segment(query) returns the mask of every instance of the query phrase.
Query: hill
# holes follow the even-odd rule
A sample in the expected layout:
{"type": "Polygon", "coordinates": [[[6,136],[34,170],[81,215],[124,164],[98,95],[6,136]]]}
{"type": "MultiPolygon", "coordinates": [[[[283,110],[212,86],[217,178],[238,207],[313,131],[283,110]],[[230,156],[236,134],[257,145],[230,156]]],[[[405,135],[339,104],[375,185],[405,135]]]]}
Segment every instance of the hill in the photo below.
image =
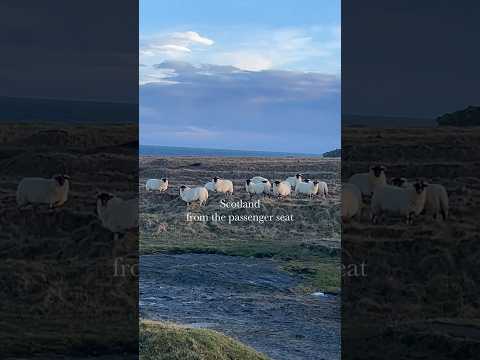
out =
{"type": "Polygon", "coordinates": [[[341,149],[336,149],[331,151],[323,153],[323,157],[327,157],[332,158],[337,157],[341,157],[341,149]]]}
{"type": "Polygon", "coordinates": [[[480,126],[480,106],[468,106],[466,109],[445,114],[438,117],[437,118],[438,125],[443,126],[480,126]]]}
{"type": "Polygon", "coordinates": [[[147,321],[143,321],[140,325],[140,333],[139,344],[140,360],[217,360],[229,360],[233,359],[254,360],[268,360],[267,357],[233,339],[211,330],[190,328],[161,322],[147,321]]]}

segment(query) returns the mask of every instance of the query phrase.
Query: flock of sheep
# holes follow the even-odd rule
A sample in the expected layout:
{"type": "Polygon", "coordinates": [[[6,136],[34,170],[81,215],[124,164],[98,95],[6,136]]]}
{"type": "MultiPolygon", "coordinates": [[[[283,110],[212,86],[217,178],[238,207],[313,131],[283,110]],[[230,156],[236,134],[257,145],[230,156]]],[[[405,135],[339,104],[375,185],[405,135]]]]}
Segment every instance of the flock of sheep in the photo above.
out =
{"type": "Polygon", "coordinates": [[[354,217],[361,216],[363,210],[366,206],[368,199],[370,199],[370,210],[372,223],[377,223],[380,217],[387,215],[403,216],[408,224],[412,223],[413,217],[425,213],[436,219],[441,215],[444,221],[448,218],[449,204],[448,194],[444,186],[439,184],[430,184],[420,178],[410,183],[405,177],[391,179],[390,183],[387,183],[386,170],[384,166],[377,165],[371,167],[367,173],[354,174],[346,183],[342,184],[342,220],[347,221],[354,217]]]}
{"type": "MultiPolygon", "coordinates": [[[[430,184],[420,179],[410,182],[404,178],[393,178],[388,184],[384,166],[375,165],[371,167],[367,173],[354,174],[342,187],[342,219],[346,221],[361,215],[370,198],[370,210],[372,223],[377,223],[380,217],[387,215],[400,215],[406,219],[407,224],[412,223],[413,217],[425,213],[436,219],[440,216],[446,221],[449,210],[449,198],[444,186],[439,184],[430,184]]],[[[34,206],[44,204],[52,208],[62,206],[68,199],[70,179],[67,175],[56,175],[51,178],[30,177],[22,179],[17,188],[16,200],[19,208],[30,204],[34,206]]],[[[251,196],[269,196],[284,197],[301,194],[311,197],[318,194],[324,198],[329,194],[327,184],[322,181],[312,181],[299,173],[282,181],[270,181],[264,177],[256,176],[245,181],[245,191],[251,196]]],[[[125,200],[105,192],[98,192],[96,199],[97,214],[102,226],[116,234],[138,227],[138,203],[136,199],[125,200]]],[[[232,195],[234,190],[233,181],[215,177],[203,186],[191,188],[182,184],[179,189],[180,198],[187,204],[198,201],[201,206],[206,204],[210,191],[232,195]]],[[[155,190],[163,192],[169,188],[168,178],[150,179],[145,183],[147,191],[155,190]]]]}
{"type": "MultiPolygon", "coordinates": [[[[70,186],[70,177],[66,175],[55,175],[51,178],[28,177],[21,180],[17,188],[16,198],[18,207],[22,208],[28,205],[32,205],[35,207],[39,205],[47,205],[51,209],[62,206],[68,199],[68,195],[70,186]]],[[[103,227],[116,234],[138,227],[138,203],[136,199],[125,200],[106,192],[97,192],[96,201],[96,207],[97,215],[103,227]]]]}
{"type": "MultiPolygon", "coordinates": [[[[326,183],[322,181],[312,180],[305,178],[303,174],[298,173],[294,176],[290,177],[283,181],[278,180],[271,182],[266,178],[259,176],[253,177],[245,181],[245,191],[251,196],[266,196],[287,197],[293,193],[296,197],[301,194],[311,197],[318,194],[324,198],[328,195],[328,187],[326,183]]],[[[233,183],[231,180],[215,177],[203,186],[191,188],[184,185],[180,186],[179,191],[180,197],[189,207],[190,203],[198,201],[200,206],[205,205],[208,198],[209,191],[226,194],[224,196],[232,196],[234,189],[233,183]]],[[[168,190],[169,184],[167,177],[160,179],[149,179],[146,183],[146,190],[150,191],[154,190],[162,192],[168,190]]]]}

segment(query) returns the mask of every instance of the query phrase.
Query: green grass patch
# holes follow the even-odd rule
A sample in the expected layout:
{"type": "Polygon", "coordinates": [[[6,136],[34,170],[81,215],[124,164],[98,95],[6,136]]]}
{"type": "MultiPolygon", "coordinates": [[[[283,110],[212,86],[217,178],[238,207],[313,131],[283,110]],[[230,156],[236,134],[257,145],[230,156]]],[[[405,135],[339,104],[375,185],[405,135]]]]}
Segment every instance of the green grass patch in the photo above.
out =
{"type": "Polygon", "coordinates": [[[139,349],[141,360],[231,360],[235,359],[250,360],[268,360],[269,358],[257,352],[253,349],[231,338],[214,331],[205,329],[195,329],[162,322],[146,321],[141,321],[140,326],[139,349]]]}
{"type": "Polygon", "coordinates": [[[158,242],[142,237],[140,250],[142,254],[166,253],[171,254],[196,253],[201,254],[213,254],[261,258],[272,258],[281,262],[284,270],[293,274],[301,275],[304,279],[298,289],[301,292],[310,293],[314,291],[321,291],[335,293],[339,293],[341,285],[340,257],[339,250],[330,248],[326,246],[298,243],[286,243],[267,241],[246,241],[232,240],[214,241],[193,239],[188,241],[178,242],[158,242]]]}

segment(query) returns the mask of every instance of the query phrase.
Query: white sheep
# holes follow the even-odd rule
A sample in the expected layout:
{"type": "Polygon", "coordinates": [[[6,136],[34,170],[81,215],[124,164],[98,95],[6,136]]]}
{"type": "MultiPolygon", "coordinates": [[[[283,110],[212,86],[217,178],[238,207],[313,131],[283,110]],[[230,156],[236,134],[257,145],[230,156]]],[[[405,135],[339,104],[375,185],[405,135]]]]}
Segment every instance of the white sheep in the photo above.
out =
{"type": "Polygon", "coordinates": [[[362,195],[360,191],[356,185],[348,183],[342,184],[341,203],[342,209],[341,213],[342,219],[345,222],[358,215],[361,215],[363,204],[362,199],[362,195]]]}
{"type": "Polygon", "coordinates": [[[327,198],[328,194],[328,187],[327,183],[322,181],[318,181],[316,185],[317,190],[316,193],[323,197],[325,199],[327,198]]]}
{"type": "Polygon", "coordinates": [[[267,181],[269,180],[265,178],[260,176],[255,176],[250,179],[253,182],[261,183],[262,182],[267,181]]]}
{"type": "Polygon", "coordinates": [[[245,184],[245,188],[248,194],[249,192],[250,196],[264,194],[265,188],[265,184],[261,182],[253,182],[249,179],[247,179],[245,184]]]}
{"type": "Polygon", "coordinates": [[[168,188],[169,183],[167,178],[164,178],[160,179],[151,179],[147,180],[146,185],[146,189],[147,191],[156,190],[162,192],[166,191],[168,188]]]}
{"type": "Polygon", "coordinates": [[[137,199],[124,200],[109,193],[103,192],[98,194],[97,195],[97,214],[101,222],[103,227],[116,234],[116,238],[118,233],[123,233],[131,229],[138,227],[138,203],[137,199]]]}
{"type": "Polygon", "coordinates": [[[295,187],[295,195],[302,194],[308,195],[309,197],[313,197],[313,195],[317,194],[318,190],[318,181],[309,181],[309,179],[305,179],[304,181],[300,182],[297,183],[295,187]]]}
{"type": "Polygon", "coordinates": [[[262,182],[264,191],[263,189],[264,194],[269,195],[271,194],[272,185],[269,180],[263,180],[262,182]]]}
{"type": "Polygon", "coordinates": [[[438,215],[441,214],[444,221],[447,219],[449,210],[449,201],[447,192],[444,186],[439,184],[429,184],[426,190],[425,211],[428,214],[432,215],[434,219],[437,219],[438,215]]]}
{"type": "Polygon", "coordinates": [[[279,197],[284,197],[290,195],[291,191],[291,185],[289,182],[285,181],[275,181],[273,184],[273,194],[279,197]]]}
{"type": "Polygon", "coordinates": [[[372,222],[376,223],[380,214],[389,213],[405,216],[407,224],[411,223],[413,215],[417,216],[423,211],[426,198],[426,193],[425,189],[428,185],[422,181],[416,181],[411,187],[405,188],[400,188],[395,186],[389,185],[380,186],[376,188],[372,198],[371,207],[371,212],[372,222]]]}
{"type": "Polygon", "coordinates": [[[69,177],[66,175],[56,175],[51,178],[28,177],[21,180],[17,188],[16,198],[18,207],[21,207],[30,204],[47,204],[51,208],[63,205],[68,200],[69,184],[69,177]]]}
{"type": "Polygon", "coordinates": [[[215,183],[212,181],[210,181],[206,183],[204,187],[209,191],[215,191],[215,183]]]}
{"type": "Polygon", "coordinates": [[[411,185],[411,183],[404,177],[396,177],[391,179],[391,184],[394,186],[405,188],[410,187],[411,185]]]}
{"type": "Polygon", "coordinates": [[[61,187],[61,188],[62,189],[57,192],[58,196],[57,202],[55,206],[61,206],[68,200],[68,196],[70,187],[70,178],[69,176],[64,174],[59,176],[64,178],[64,183],[61,187]]]}
{"type": "Polygon", "coordinates": [[[215,191],[217,192],[224,193],[228,196],[233,194],[233,182],[229,180],[219,178],[214,176],[213,181],[215,185],[215,191]]]}
{"type": "Polygon", "coordinates": [[[295,189],[296,184],[303,181],[303,174],[297,173],[296,175],[292,177],[289,177],[284,181],[290,184],[291,189],[295,189]]]}
{"type": "Polygon", "coordinates": [[[264,184],[264,194],[268,194],[267,195],[271,193],[272,186],[269,180],[263,177],[259,176],[255,176],[251,178],[250,181],[254,183],[260,183],[264,184]]]}
{"type": "Polygon", "coordinates": [[[191,188],[184,185],[183,184],[180,188],[180,196],[183,201],[187,203],[187,206],[189,206],[191,202],[198,201],[200,206],[205,205],[207,201],[208,197],[208,192],[206,188],[204,187],[199,187],[191,188]]]}
{"type": "Polygon", "coordinates": [[[369,173],[360,173],[352,175],[348,181],[348,182],[356,185],[363,195],[367,196],[371,196],[375,190],[376,186],[382,186],[387,184],[385,173],[386,167],[377,165],[370,168],[369,173]]]}

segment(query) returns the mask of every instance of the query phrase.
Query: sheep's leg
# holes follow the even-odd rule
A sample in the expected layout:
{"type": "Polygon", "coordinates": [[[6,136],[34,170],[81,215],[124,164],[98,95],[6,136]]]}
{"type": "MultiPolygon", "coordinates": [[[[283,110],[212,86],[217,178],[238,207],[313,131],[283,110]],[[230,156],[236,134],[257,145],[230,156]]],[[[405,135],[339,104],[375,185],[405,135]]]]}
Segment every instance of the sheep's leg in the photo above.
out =
{"type": "Polygon", "coordinates": [[[441,214],[444,221],[446,221],[447,217],[446,212],[444,209],[441,209],[441,214]]]}
{"type": "Polygon", "coordinates": [[[413,219],[414,213],[412,212],[410,212],[407,217],[407,224],[411,224],[409,225],[413,224],[413,219]]]}

